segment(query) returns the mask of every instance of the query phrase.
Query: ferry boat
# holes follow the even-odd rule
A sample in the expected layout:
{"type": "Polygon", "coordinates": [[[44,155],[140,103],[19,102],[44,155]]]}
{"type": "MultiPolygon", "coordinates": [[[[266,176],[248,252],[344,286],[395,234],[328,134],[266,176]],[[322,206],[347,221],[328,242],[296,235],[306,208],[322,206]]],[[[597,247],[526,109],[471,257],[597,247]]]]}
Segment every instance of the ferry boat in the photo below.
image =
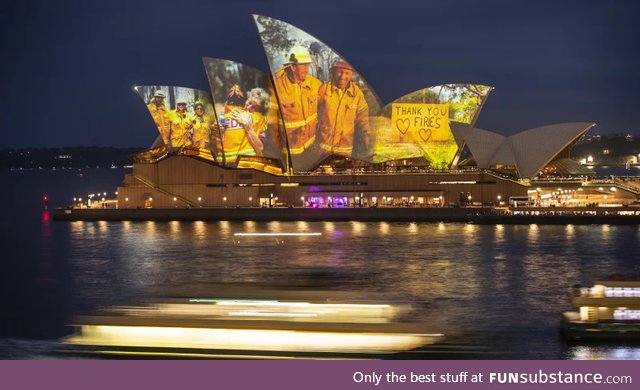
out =
{"type": "Polygon", "coordinates": [[[352,300],[344,296],[340,299],[318,299],[314,297],[307,299],[277,298],[250,297],[245,294],[240,298],[227,297],[205,298],[173,298],[137,306],[104,307],[91,315],[74,317],[72,324],[76,332],[62,340],[67,345],[75,348],[77,353],[115,357],[204,358],[379,358],[437,343],[443,339],[444,334],[426,331],[424,325],[407,322],[408,307],[394,303],[352,300]]]}
{"type": "Polygon", "coordinates": [[[609,340],[640,341],[640,278],[630,278],[619,275],[615,275],[607,280],[597,281],[591,287],[574,286],[571,290],[572,305],[579,310],[563,312],[562,321],[562,330],[567,338],[574,341],[585,340],[609,340]]]}

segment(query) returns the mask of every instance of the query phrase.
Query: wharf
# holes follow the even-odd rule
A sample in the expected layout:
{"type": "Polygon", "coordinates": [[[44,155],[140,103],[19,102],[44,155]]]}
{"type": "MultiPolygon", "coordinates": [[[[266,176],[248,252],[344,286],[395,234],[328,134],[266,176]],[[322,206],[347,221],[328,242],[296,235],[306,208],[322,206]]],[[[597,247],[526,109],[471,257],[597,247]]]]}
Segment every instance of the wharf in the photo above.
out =
{"type": "Polygon", "coordinates": [[[378,221],[397,222],[442,222],[488,224],[640,224],[640,210],[628,212],[628,208],[599,208],[597,212],[590,209],[580,208],[577,212],[575,208],[519,208],[517,213],[487,208],[323,208],[266,208],[238,207],[236,208],[185,208],[109,209],[58,208],[53,210],[53,219],[57,221],[269,221],[351,221],[374,222],[378,221]]]}

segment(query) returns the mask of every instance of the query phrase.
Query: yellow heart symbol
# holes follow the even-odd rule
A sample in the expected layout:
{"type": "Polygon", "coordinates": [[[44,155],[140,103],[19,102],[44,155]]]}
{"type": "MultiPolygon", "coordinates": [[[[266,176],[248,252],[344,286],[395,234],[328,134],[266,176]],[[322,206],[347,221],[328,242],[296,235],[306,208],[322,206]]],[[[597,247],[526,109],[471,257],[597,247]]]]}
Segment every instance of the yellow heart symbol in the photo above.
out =
{"type": "Polygon", "coordinates": [[[399,131],[404,135],[408,130],[410,126],[410,119],[408,118],[404,118],[406,119],[397,119],[396,122],[396,126],[399,131]]]}
{"type": "Polygon", "coordinates": [[[432,135],[432,129],[427,129],[421,128],[419,131],[419,135],[420,137],[425,143],[429,141],[432,135]]]}

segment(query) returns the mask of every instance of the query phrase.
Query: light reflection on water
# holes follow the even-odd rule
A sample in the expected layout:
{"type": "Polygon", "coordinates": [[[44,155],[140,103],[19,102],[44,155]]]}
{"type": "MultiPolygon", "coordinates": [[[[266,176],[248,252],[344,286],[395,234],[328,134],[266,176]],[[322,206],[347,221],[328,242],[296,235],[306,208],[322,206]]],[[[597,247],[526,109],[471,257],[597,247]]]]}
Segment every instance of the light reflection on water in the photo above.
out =
{"type": "Polygon", "coordinates": [[[503,357],[528,358],[581,358],[583,350],[565,347],[557,334],[558,315],[569,307],[565,289],[576,283],[586,284],[595,276],[616,273],[639,273],[635,260],[640,254],[637,238],[639,228],[622,226],[557,226],[535,225],[525,226],[460,224],[333,222],[142,222],[74,222],[69,224],[74,288],[82,307],[134,301],[175,287],[213,283],[254,282],[277,284],[302,283],[314,270],[329,271],[333,275],[323,288],[376,292],[419,303],[421,316],[435,327],[478,334],[487,344],[500,337],[503,357]],[[242,237],[242,242],[234,242],[233,232],[321,232],[322,236],[286,237],[280,241],[271,237],[242,237]]]}
{"type": "Polygon", "coordinates": [[[567,358],[573,360],[640,360],[640,348],[632,346],[600,345],[586,345],[584,346],[575,346],[569,350],[567,358]]]}
{"type": "Polygon", "coordinates": [[[173,288],[216,282],[303,283],[317,270],[331,278],[317,281],[329,288],[383,293],[390,298],[413,301],[419,309],[418,318],[431,326],[463,332],[465,342],[471,345],[488,345],[493,354],[486,358],[549,359],[640,359],[640,349],[636,346],[610,345],[567,346],[558,335],[557,326],[560,313],[570,308],[565,289],[576,283],[587,284],[595,278],[615,273],[640,274],[640,226],[594,225],[531,226],[447,224],[443,223],[290,222],[270,223],[247,222],[54,222],[43,217],[40,197],[44,190],[59,207],[75,196],[92,192],[96,188],[116,188],[125,173],[120,170],[88,170],[81,179],[72,172],[3,174],[2,179],[12,191],[1,192],[3,204],[13,205],[0,226],[3,246],[7,248],[2,259],[5,270],[2,286],[11,292],[4,297],[9,309],[1,320],[8,337],[29,338],[57,338],[63,333],[42,320],[64,325],[62,314],[90,310],[99,305],[133,304],[155,294],[167,293],[173,288]],[[237,232],[322,232],[321,237],[288,237],[282,241],[262,238],[250,238],[240,244],[234,244],[233,234],[237,232]]]}
{"type": "Polygon", "coordinates": [[[575,235],[575,229],[574,225],[570,224],[567,224],[565,228],[565,236],[567,240],[567,241],[571,241],[574,239],[575,235]]]}

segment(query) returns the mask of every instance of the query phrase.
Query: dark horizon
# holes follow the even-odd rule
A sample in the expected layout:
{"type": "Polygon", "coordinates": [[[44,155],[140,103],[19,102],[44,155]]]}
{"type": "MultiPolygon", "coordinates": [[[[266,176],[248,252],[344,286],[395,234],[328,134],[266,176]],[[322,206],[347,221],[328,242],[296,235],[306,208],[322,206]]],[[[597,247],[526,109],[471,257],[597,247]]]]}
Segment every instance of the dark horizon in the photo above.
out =
{"type": "Polygon", "coordinates": [[[478,2],[463,0],[450,4],[427,1],[378,1],[363,3],[328,1],[319,7],[288,0],[231,2],[191,0],[179,4],[164,0],[155,1],[94,3],[64,0],[58,2],[5,0],[0,7],[0,52],[5,60],[0,65],[1,84],[0,127],[5,135],[1,147],[60,147],[64,145],[88,145],[105,146],[151,145],[158,133],[146,109],[133,89],[133,85],[160,84],[209,89],[201,57],[217,57],[239,61],[266,71],[268,66],[251,14],[261,14],[284,20],[320,39],[348,59],[386,102],[421,88],[448,83],[466,82],[485,84],[495,87],[475,125],[507,136],[534,127],[563,122],[593,122],[598,124],[591,134],[640,134],[631,113],[640,103],[638,94],[640,55],[635,39],[640,29],[634,18],[640,6],[634,1],[540,1],[535,3],[495,1],[478,2]]]}

